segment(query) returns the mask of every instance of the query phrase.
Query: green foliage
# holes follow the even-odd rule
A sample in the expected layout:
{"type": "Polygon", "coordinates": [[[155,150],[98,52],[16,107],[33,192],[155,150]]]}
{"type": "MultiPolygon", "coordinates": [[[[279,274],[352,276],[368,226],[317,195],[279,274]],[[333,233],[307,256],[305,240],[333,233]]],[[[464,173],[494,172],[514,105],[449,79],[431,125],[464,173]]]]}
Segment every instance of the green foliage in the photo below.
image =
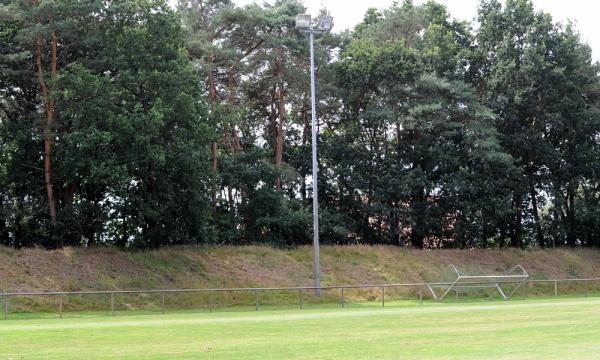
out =
{"type": "Polygon", "coordinates": [[[481,26],[477,34],[482,60],[479,66],[481,87],[485,102],[497,115],[497,127],[500,132],[503,146],[517,161],[516,165],[521,169],[522,177],[511,190],[513,194],[513,208],[507,223],[511,233],[511,243],[515,246],[530,242],[522,229],[531,219],[535,228],[535,242],[541,246],[547,245],[545,234],[550,234],[552,244],[584,244],[592,235],[582,230],[576,203],[581,199],[586,187],[595,183],[597,158],[596,153],[599,121],[595,100],[598,84],[598,65],[592,63],[590,49],[580,41],[570,26],[554,25],[549,15],[534,11],[532,3],[524,0],[507,1],[504,9],[497,0],[482,3],[479,16],[481,26]],[[541,219],[540,209],[548,205],[546,219],[541,219]],[[540,197],[540,191],[548,194],[540,197]],[[543,223],[550,228],[543,229],[543,223]]]}
{"type": "Polygon", "coordinates": [[[338,176],[343,179],[345,197],[344,207],[359,208],[354,214],[353,228],[358,237],[370,242],[385,241],[400,244],[410,243],[415,246],[461,246],[486,245],[487,241],[495,238],[493,220],[496,209],[489,204],[504,204],[502,189],[504,181],[498,174],[508,177],[514,172],[511,157],[500,148],[491,111],[480,103],[473,90],[460,79],[464,71],[461,67],[463,51],[453,35],[463,28],[448,21],[444,9],[432,3],[418,7],[405,3],[387,11],[384,18],[362,36],[354,38],[346,48],[339,64],[338,87],[350,89],[345,97],[348,111],[344,116],[343,127],[349,133],[342,142],[335,134],[331,139],[336,145],[328,149],[341,152],[336,157],[338,176]]]}
{"type": "MultiPolygon", "coordinates": [[[[66,53],[57,77],[49,82],[57,114],[53,145],[53,164],[54,190],[58,197],[59,223],[53,227],[44,222],[43,208],[29,203],[33,201],[45,202],[39,186],[28,187],[26,181],[36,182],[37,170],[27,178],[11,179],[12,185],[18,192],[10,201],[16,206],[25,205],[47,234],[31,242],[40,241],[48,246],[71,244],[117,243],[123,246],[156,246],[176,243],[205,241],[208,218],[205,210],[207,203],[206,195],[200,190],[207,184],[208,158],[205,151],[210,133],[205,111],[199,101],[200,91],[195,80],[197,74],[183,53],[183,35],[176,16],[164,3],[157,1],[98,6],[108,15],[92,24],[71,43],[70,35],[60,36],[67,29],[57,28],[57,35],[61,39],[59,53],[66,53]],[[73,46],[78,51],[68,51],[73,46]]],[[[17,151],[40,137],[37,125],[24,118],[13,147],[17,151]]],[[[54,13],[57,24],[73,24],[80,19],[94,17],[91,13],[74,18],[66,11],[54,13]]],[[[19,237],[18,211],[14,213],[12,236],[4,240],[17,245],[25,245],[19,237]]],[[[22,164],[39,165],[37,150],[21,155],[22,164]]],[[[60,3],[64,8],[74,12],[81,9],[74,4],[60,3]]],[[[21,47],[30,46],[29,40],[24,37],[21,47]]],[[[37,104],[41,100],[38,94],[32,98],[37,104]]],[[[12,82],[12,86],[22,88],[19,82],[12,82]]],[[[26,233],[36,229],[22,229],[26,233]]]]}
{"type": "MultiPolygon", "coordinates": [[[[122,247],[152,247],[182,243],[244,244],[265,242],[285,246],[310,243],[312,227],[309,60],[307,35],[294,29],[294,16],[307,10],[298,0],[280,0],[270,4],[239,7],[228,0],[180,0],[175,12],[162,0],[99,2],[0,0],[0,243],[16,246],[117,244],[122,247]],[[54,225],[44,170],[50,174],[58,214],[54,225]],[[43,144],[51,144],[51,168],[45,161],[43,144]]],[[[451,247],[599,245],[598,135],[600,131],[598,66],[572,26],[555,24],[549,15],[535,10],[530,0],[485,0],[480,5],[477,26],[451,19],[444,6],[431,0],[419,6],[408,0],[383,10],[370,9],[352,32],[316,35],[317,96],[321,238],[324,243],[385,243],[423,247],[451,247]]]]}

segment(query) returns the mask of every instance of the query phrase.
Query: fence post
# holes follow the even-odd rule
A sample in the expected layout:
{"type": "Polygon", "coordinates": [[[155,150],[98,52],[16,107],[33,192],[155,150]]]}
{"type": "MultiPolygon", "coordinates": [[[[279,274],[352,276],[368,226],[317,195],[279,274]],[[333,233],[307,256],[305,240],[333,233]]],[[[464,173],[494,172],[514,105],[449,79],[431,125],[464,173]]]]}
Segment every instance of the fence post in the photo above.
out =
{"type": "Polygon", "coordinates": [[[419,300],[421,306],[423,303],[422,291],[422,287],[420,287],[419,290],[419,300]]]}
{"type": "Polygon", "coordinates": [[[213,310],[214,294],[211,290],[210,294],[209,305],[209,312],[212,312],[213,310]]]}
{"type": "Polygon", "coordinates": [[[111,308],[111,315],[113,315],[114,317],[115,309],[115,302],[114,293],[112,293],[110,294],[111,308]]]}
{"type": "Polygon", "coordinates": [[[554,281],[554,295],[555,297],[558,296],[558,282],[556,281],[554,281]]]}
{"type": "Polygon", "coordinates": [[[341,291],[341,307],[344,308],[345,306],[345,300],[344,289],[342,286],[341,291]]]}
{"type": "Polygon", "coordinates": [[[255,308],[257,312],[259,309],[259,294],[258,290],[255,290],[256,300],[256,304],[255,308]]]}
{"type": "Polygon", "coordinates": [[[63,300],[62,296],[59,296],[59,318],[62,318],[63,306],[63,300]]]}
{"type": "Polygon", "coordinates": [[[381,289],[381,304],[383,308],[385,305],[385,287],[382,286],[381,289]]]}
{"type": "Polygon", "coordinates": [[[299,301],[300,309],[303,309],[303,293],[301,287],[299,290],[298,288],[299,294],[299,301]]]}
{"type": "Polygon", "coordinates": [[[5,321],[8,317],[8,305],[9,299],[8,295],[5,295],[4,298],[4,310],[3,308],[4,317],[5,321]]]}
{"type": "Polygon", "coordinates": [[[165,315],[165,293],[163,290],[161,293],[161,314],[165,315]]]}
{"type": "Polygon", "coordinates": [[[585,288],[585,296],[587,299],[588,295],[588,284],[587,280],[584,280],[585,288]]]}

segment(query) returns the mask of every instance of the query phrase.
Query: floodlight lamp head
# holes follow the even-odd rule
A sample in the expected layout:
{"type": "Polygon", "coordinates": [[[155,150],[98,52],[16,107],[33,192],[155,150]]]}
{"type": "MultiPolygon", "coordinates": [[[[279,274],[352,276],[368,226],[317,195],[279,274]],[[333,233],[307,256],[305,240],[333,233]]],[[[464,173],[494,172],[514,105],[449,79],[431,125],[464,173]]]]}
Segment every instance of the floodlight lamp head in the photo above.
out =
{"type": "Polygon", "coordinates": [[[296,28],[299,30],[310,30],[311,28],[311,15],[309,14],[300,14],[296,16],[296,28]]]}
{"type": "Polygon", "coordinates": [[[333,17],[328,15],[324,15],[319,18],[318,25],[319,29],[323,31],[327,31],[331,30],[333,23],[333,17]]]}

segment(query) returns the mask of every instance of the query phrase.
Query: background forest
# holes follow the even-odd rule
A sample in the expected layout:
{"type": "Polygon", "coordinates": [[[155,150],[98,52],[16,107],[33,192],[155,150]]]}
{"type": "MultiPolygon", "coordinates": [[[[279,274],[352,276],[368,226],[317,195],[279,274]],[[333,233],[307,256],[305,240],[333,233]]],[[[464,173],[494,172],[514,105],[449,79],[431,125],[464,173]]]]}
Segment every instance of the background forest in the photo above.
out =
{"type": "MultiPolygon", "coordinates": [[[[175,10],[163,0],[0,0],[0,244],[18,247],[40,245],[47,247],[106,244],[141,248],[190,243],[219,244],[267,243],[285,246],[311,243],[310,108],[308,36],[294,29],[295,16],[306,11],[301,2],[290,0],[240,7],[227,0],[180,0],[175,10]]],[[[443,6],[432,1],[418,6],[407,0],[384,10],[371,9],[352,31],[319,36],[316,43],[320,221],[322,243],[394,244],[421,248],[600,246],[600,68],[572,25],[554,23],[549,15],[536,11],[529,0],[482,0],[475,24],[453,20],[443,6]]]]}

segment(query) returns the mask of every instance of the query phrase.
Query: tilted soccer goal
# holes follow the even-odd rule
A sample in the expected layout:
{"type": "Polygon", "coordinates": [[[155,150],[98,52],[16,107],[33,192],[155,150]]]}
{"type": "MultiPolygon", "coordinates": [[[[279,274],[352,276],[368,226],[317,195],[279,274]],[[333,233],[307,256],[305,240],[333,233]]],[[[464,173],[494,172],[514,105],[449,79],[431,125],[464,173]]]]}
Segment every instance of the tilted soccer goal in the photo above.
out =
{"type": "Polygon", "coordinates": [[[453,265],[448,265],[438,276],[435,281],[426,285],[432,296],[436,300],[442,300],[453,290],[458,291],[462,290],[485,289],[491,288],[497,290],[504,300],[509,300],[516,292],[529,278],[527,271],[520,265],[515,266],[502,274],[481,274],[477,275],[471,274],[467,274],[459,270],[453,265]]]}

